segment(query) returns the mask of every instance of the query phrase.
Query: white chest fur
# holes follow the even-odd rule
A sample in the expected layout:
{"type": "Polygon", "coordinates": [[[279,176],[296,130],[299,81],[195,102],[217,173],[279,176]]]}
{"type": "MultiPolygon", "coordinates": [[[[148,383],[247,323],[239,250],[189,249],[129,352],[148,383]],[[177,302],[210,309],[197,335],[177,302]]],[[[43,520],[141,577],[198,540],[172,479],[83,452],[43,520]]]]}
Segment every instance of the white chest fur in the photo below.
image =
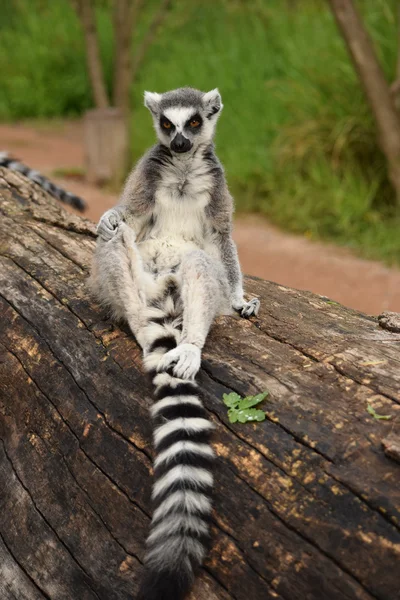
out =
{"type": "Polygon", "coordinates": [[[205,209],[210,200],[210,194],[213,183],[212,176],[202,157],[177,158],[175,163],[165,168],[155,196],[155,208],[154,212],[155,224],[153,235],[159,237],[168,237],[199,241],[204,238],[205,220],[205,209]]]}
{"type": "Polygon", "coordinates": [[[208,166],[201,157],[178,158],[173,164],[165,168],[155,194],[155,206],[153,212],[153,224],[139,244],[140,251],[146,270],[158,275],[168,272],[179,264],[183,255],[191,250],[200,248],[214,255],[216,251],[210,239],[210,233],[207,225],[206,208],[211,198],[213,179],[208,166]]]}

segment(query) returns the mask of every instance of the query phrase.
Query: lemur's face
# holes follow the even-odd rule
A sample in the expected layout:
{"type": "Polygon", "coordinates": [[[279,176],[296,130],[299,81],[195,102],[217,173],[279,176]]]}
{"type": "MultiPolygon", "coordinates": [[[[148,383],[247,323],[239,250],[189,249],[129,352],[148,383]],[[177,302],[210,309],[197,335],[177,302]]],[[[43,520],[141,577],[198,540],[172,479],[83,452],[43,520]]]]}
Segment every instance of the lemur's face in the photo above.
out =
{"type": "Polygon", "coordinates": [[[206,93],[190,88],[182,88],[163,94],[145,92],[145,104],[152,114],[155,128],[159,141],[166,146],[175,154],[184,154],[196,149],[199,145],[209,143],[213,137],[217,120],[222,107],[221,97],[217,89],[206,93]]]}

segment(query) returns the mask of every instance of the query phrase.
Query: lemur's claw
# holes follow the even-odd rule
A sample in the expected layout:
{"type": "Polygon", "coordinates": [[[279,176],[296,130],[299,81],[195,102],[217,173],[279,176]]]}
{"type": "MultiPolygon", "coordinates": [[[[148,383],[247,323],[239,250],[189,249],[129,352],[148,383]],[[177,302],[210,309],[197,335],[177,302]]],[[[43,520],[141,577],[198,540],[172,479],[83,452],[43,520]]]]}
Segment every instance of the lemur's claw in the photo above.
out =
{"type": "Polygon", "coordinates": [[[240,313],[242,317],[247,318],[248,318],[253,315],[257,317],[259,310],[260,306],[260,302],[258,298],[254,298],[247,302],[245,303],[240,313]]]}
{"type": "Polygon", "coordinates": [[[114,236],[117,232],[119,223],[121,222],[122,218],[119,212],[114,209],[110,209],[102,216],[97,227],[97,233],[100,238],[105,241],[110,241],[114,236]]]}

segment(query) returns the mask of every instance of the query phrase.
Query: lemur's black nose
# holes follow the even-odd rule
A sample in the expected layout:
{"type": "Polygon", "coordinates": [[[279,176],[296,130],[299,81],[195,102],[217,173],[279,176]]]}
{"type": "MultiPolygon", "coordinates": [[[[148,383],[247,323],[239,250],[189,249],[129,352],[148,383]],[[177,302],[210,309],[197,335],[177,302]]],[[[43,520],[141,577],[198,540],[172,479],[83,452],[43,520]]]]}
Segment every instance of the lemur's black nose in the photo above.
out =
{"type": "Polygon", "coordinates": [[[172,141],[171,144],[171,150],[178,153],[183,153],[188,151],[192,148],[192,144],[191,141],[180,133],[178,133],[172,141]]]}

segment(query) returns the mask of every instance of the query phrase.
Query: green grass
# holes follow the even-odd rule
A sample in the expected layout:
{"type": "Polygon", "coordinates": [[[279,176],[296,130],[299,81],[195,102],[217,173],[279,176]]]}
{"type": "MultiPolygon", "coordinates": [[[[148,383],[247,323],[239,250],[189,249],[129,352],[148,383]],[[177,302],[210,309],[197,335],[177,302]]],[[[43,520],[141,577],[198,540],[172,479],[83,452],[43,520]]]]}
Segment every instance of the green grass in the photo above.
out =
{"type": "MultiPolygon", "coordinates": [[[[151,120],[142,102],[143,90],[163,91],[186,84],[206,90],[219,86],[225,106],[218,128],[217,147],[240,211],[259,211],[284,228],[315,238],[329,239],[352,248],[362,255],[400,264],[400,219],[396,216],[393,194],[388,184],[385,162],[377,145],[375,126],[357,78],[325,0],[255,0],[248,2],[237,0],[175,0],[172,11],[148,53],[132,90],[132,151],[134,160],[154,141],[151,120]]],[[[83,41],[79,25],[68,0],[50,3],[45,0],[9,0],[15,9],[4,12],[0,25],[0,119],[9,120],[31,117],[73,116],[80,114],[92,104],[86,73],[83,41]]],[[[389,80],[394,78],[396,56],[396,2],[392,0],[360,0],[359,4],[389,80]]],[[[113,46],[111,22],[106,0],[102,0],[97,16],[107,83],[111,87],[113,46]]],[[[152,0],[146,7],[144,19],[135,35],[135,44],[140,38],[158,0],[152,0]]]]}

